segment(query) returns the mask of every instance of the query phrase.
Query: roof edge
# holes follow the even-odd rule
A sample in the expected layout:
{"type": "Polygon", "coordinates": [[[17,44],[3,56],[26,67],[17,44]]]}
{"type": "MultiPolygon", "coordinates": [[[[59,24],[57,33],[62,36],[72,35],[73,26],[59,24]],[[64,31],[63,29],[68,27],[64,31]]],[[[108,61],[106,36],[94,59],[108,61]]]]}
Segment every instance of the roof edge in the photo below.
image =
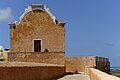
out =
{"type": "MultiPolygon", "coordinates": [[[[49,11],[51,10],[44,5],[42,4],[31,4],[26,8],[25,9],[23,13],[19,18],[19,21],[15,21],[11,23],[13,24],[17,24],[16,25],[20,24],[22,19],[24,18],[25,14],[26,14],[31,11],[35,10],[39,10],[44,11],[48,13],[52,19],[55,24],[56,22],[55,23],[56,17],[49,11]]],[[[10,23],[9,22],[9,24],[10,24],[10,23]]]]}

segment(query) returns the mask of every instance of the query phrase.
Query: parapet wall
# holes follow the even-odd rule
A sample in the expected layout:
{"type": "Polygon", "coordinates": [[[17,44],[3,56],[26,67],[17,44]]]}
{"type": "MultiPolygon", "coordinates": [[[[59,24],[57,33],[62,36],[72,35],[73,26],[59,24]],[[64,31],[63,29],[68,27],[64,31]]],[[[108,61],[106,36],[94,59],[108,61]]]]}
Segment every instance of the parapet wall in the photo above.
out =
{"type": "Polygon", "coordinates": [[[93,56],[82,56],[80,57],[67,57],[65,58],[66,68],[66,72],[73,72],[77,71],[80,72],[84,72],[88,74],[89,72],[88,68],[93,68],[93,67],[98,69],[107,73],[110,73],[110,64],[108,58],[105,58],[93,56]]]}
{"type": "Polygon", "coordinates": [[[35,62],[44,63],[57,64],[64,65],[65,63],[64,56],[64,52],[55,52],[57,53],[53,52],[42,53],[38,52],[11,52],[9,53],[8,54],[8,61],[11,61],[16,62],[14,61],[21,62],[35,62]]]}
{"type": "Polygon", "coordinates": [[[15,63],[17,62],[11,63],[9,62],[9,65],[5,65],[8,64],[8,63],[3,63],[5,64],[0,63],[1,64],[0,67],[0,73],[1,71],[0,76],[0,80],[51,80],[55,78],[61,77],[61,76],[65,75],[65,66],[63,65],[64,66],[60,65],[50,65],[44,64],[46,65],[42,64],[40,65],[37,63],[38,64],[34,63],[35,64],[30,63],[30,65],[25,65],[28,64],[29,64],[29,62],[23,63],[19,62],[15,63]],[[11,65],[13,66],[10,66],[11,65]]]}
{"type": "Polygon", "coordinates": [[[104,72],[109,73],[110,73],[110,63],[108,58],[98,57],[96,57],[96,68],[104,72]]]}
{"type": "Polygon", "coordinates": [[[66,72],[75,72],[77,70],[79,72],[84,72],[85,71],[85,67],[88,67],[86,66],[91,67],[97,66],[96,65],[96,57],[92,56],[85,56],[81,57],[67,57],[65,58],[66,62],[65,60],[66,66],[66,72]]]}
{"type": "Polygon", "coordinates": [[[90,80],[120,80],[120,78],[116,77],[117,76],[110,75],[99,70],[93,68],[89,68],[89,72],[90,80]]]}

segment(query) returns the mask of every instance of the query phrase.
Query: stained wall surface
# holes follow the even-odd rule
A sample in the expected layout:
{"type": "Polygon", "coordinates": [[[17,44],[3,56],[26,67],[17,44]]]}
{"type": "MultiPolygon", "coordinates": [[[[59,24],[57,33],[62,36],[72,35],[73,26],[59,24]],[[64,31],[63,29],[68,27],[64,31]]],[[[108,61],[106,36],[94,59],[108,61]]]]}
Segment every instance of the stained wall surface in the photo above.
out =
{"type": "Polygon", "coordinates": [[[10,51],[13,52],[34,52],[34,40],[41,40],[41,46],[42,46],[41,50],[43,50],[40,52],[44,52],[46,48],[49,52],[64,52],[64,27],[62,26],[60,26],[55,23],[54,22],[50,15],[45,11],[38,10],[34,10],[32,11],[31,11],[25,14],[22,19],[21,19],[19,23],[17,23],[10,25],[10,51]]]}
{"type": "Polygon", "coordinates": [[[109,74],[110,72],[110,63],[108,58],[98,57],[96,57],[96,68],[100,70],[109,74]]]}
{"type": "Polygon", "coordinates": [[[29,52],[12,52],[8,53],[8,61],[17,62],[36,62],[43,63],[58,64],[65,65],[65,63],[64,52],[55,52],[57,53],[54,52],[49,53],[51,52],[48,53],[46,52],[47,53],[42,52],[44,53],[36,52],[37,53],[29,52]]]}

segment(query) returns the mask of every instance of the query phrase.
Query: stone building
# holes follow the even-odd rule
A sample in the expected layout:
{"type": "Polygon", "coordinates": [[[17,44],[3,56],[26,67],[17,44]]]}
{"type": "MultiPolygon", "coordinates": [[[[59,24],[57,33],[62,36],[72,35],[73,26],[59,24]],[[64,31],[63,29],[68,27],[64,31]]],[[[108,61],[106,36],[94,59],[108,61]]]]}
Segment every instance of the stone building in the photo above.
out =
{"type": "Polygon", "coordinates": [[[3,47],[4,46],[0,45],[0,61],[7,61],[8,58],[7,53],[10,52],[9,49],[3,49],[3,47]]]}
{"type": "Polygon", "coordinates": [[[10,26],[10,52],[8,55],[8,60],[11,61],[25,61],[47,63],[64,64],[64,44],[64,36],[65,38],[64,29],[65,23],[55,19],[55,17],[46,6],[37,4],[33,4],[29,6],[25,10],[25,11],[20,18],[19,22],[14,22],[9,24],[10,26]]]}
{"type": "Polygon", "coordinates": [[[109,73],[110,65],[109,66],[109,61],[107,58],[103,58],[94,56],[76,57],[66,57],[64,56],[65,52],[65,40],[64,42],[65,34],[65,23],[55,19],[55,18],[50,11],[46,6],[37,4],[33,4],[29,6],[26,8],[24,13],[23,14],[20,18],[19,22],[14,22],[9,24],[10,26],[10,53],[8,53],[8,61],[11,61],[16,62],[14,61],[21,62],[34,62],[45,63],[54,64],[58,64],[66,66],[66,72],[76,72],[74,71],[82,72],[86,72],[87,74],[88,70],[86,70],[90,67],[94,67],[101,70],[106,72],[109,73]]]}
{"type": "Polygon", "coordinates": [[[46,6],[42,5],[40,5],[34,4],[36,5],[31,5],[28,7],[20,18],[20,22],[10,23],[10,48],[11,52],[46,52],[44,51],[51,52],[64,52],[64,27],[65,23],[61,22],[60,22],[57,20],[55,18],[46,6]]]}

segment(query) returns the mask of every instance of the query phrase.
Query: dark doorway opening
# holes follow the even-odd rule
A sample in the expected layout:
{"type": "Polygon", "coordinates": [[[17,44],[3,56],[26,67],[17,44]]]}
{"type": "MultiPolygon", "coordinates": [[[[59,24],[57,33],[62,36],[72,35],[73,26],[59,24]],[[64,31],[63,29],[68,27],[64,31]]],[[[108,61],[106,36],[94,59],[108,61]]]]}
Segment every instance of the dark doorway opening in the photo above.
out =
{"type": "Polygon", "coordinates": [[[34,40],[34,52],[41,52],[41,40],[34,40]]]}

